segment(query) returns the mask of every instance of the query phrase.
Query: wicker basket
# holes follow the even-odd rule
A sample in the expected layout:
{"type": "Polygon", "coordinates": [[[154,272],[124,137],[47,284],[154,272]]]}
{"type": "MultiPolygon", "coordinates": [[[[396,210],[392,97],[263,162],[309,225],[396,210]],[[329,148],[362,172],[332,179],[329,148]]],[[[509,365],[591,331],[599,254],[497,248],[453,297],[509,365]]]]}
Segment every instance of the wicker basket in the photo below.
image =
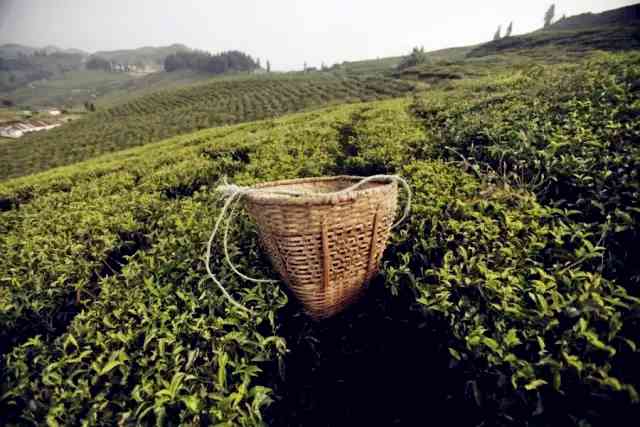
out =
{"type": "Polygon", "coordinates": [[[260,184],[254,188],[267,190],[305,192],[309,196],[290,196],[266,192],[252,192],[247,194],[244,206],[257,223],[261,240],[275,268],[296,296],[303,304],[307,313],[314,319],[327,318],[341,311],[359,297],[368,282],[378,270],[379,261],[385,248],[396,213],[398,188],[395,181],[369,181],[357,190],[339,194],[329,194],[346,188],[360,181],[361,177],[337,176],[330,177],[287,180],[260,184]]]}

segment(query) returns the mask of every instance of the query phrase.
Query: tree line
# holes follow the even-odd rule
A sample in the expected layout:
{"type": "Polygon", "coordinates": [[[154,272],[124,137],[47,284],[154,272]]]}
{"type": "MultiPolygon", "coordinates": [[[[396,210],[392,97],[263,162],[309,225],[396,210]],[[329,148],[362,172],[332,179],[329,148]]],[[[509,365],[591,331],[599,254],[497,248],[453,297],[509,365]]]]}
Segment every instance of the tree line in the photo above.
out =
{"type": "MultiPolygon", "coordinates": [[[[182,69],[187,69],[201,71],[216,74],[238,71],[251,71],[260,68],[259,60],[255,60],[250,56],[242,52],[233,50],[216,54],[212,54],[208,52],[194,50],[192,51],[182,51],[171,54],[166,57],[164,61],[164,67],[165,71],[170,72],[182,69]]],[[[268,62],[266,67],[271,68],[268,62]]]]}
{"type": "Polygon", "coordinates": [[[88,60],[85,65],[87,69],[94,70],[99,70],[110,71],[111,67],[111,62],[99,56],[91,56],[88,60]]]}
{"type": "Polygon", "coordinates": [[[50,53],[43,51],[37,51],[36,53],[29,55],[20,52],[16,57],[0,57],[0,91],[9,91],[29,83],[36,80],[52,78],[65,72],[74,70],[81,69],[82,65],[83,56],[79,54],[64,53],[60,52],[50,53]]]}

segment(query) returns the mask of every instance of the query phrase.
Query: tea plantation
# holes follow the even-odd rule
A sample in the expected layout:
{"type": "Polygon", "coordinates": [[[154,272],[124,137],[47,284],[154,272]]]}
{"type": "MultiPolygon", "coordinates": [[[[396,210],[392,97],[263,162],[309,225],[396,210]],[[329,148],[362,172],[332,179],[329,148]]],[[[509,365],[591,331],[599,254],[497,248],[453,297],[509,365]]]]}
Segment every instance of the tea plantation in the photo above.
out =
{"type": "MultiPolygon", "coordinates": [[[[600,54],[573,64],[543,65],[454,82],[400,99],[338,105],[277,118],[198,131],[0,184],[0,424],[99,425],[421,425],[445,418],[452,425],[611,425],[639,414],[640,264],[635,246],[640,218],[640,54],[600,54]],[[237,279],[223,262],[220,242],[216,242],[213,267],[229,291],[255,315],[237,310],[225,300],[205,274],[203,251],[221,205],[215,188],[224,176],[241,186],[276,179],[341,174],[399,173],[410,181],[415,193],[410,219],[394,233],[380,271],[364,298],[345,313],[318,324],[308,319],[284,286],[247,284],[237,279]]],[[[235,111],[232,121],[253,119],[306,106],[305,99],[321,98],[327,86],[362,93],[365,83],[329,80],[321,82],[270,82],[243,94],[242,87],[213,90],[202,104],[188,103],[199,91],[181,92],[161,99],[152,96],[97,114],[95,118],[121,119],[128,126],[112,127],[110,136],[80,122],[88,145],[76,152],[41,139],[62,151],[48,159],[43,155],[30,166],[32,171],[134,144],[116,142],[119,132],[141,132],[135,145],[199,126],[215,125],[222,111],[235,111]],[[175,116],[191,123],[155,133],[153,124],[175,116]],[[170,106],[182,102],[190,106],[183,111],[170,106]]],[[[258,244],[255,226],[242,216],[234,229],[229,251],[247,275],[276,278],[258,244]]]]}
{"type": "Polygon", "coordinates": [[[365,78],[339,78],[319,75],[282,77],[220,79],[206,84],[194,85],[187,88],[156,92],[98,112],[86,118],[46,133],[38,133],[4,143],[0,147],[0,179],[25,175],[92,158],[98,155],[141,145],[191,131],[217,126],[266,118],[338,102],[368,101],[402,95],[413,89],[413,85],[407,82],[379,77],[365,78]]]}

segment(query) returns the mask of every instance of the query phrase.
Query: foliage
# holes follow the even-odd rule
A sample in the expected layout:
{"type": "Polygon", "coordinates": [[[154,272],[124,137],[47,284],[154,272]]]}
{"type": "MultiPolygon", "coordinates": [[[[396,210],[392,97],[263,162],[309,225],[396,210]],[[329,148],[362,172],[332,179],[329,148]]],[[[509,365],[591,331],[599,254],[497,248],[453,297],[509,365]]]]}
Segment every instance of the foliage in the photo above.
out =
{"type": "Polygon", "coordinates": [[[555,16],[555,4],[551,4],[551,5],[545,13],[544,20],[544,28],[549,27],[552,23],[555,16]]]}
{"type": "Polygon", "coordinates": [[[628,283],[628,289],[636,295],[640,276],[633,253],[629,251],[628,243],[638,238],[638,183],[636,173],[640,156],[636,142],[640,131],[637,120],[638,91],[636,85],[640,58],[636,55],[622,56],[602,56],[592,60],[586,65],[555,69],[537,67],[507,81],[502,90],[488,92],[472,101],[458,102],[457,107],[451,109],[449,100],[434,99],[415,106],[441,143],[441,154],[447,158],[470,158],[488,166],[494,175],[500,176],[512,185],[524,186],[537,194],[541,201],[577,212],[575,220],[589,224],[593,233],[599,237],[592,243],[608,247],[602,258],[602,272],[628,283]],[[511,88],[516,88],[520,95],[516,102],[511,88]]]}
{"type": "Polygon", "coordinates": [[[27,55],[21,54],[15,57],[10,57],[0,58],[0,92],[8,92],[22,86],[34,81],[58,76],[66,72],[82,68],[84,55],[78,54],[74,54],[68,53],[57,52],[48,54],[35,54],[27,55]]]}
{"type": "MultiPolygon", "coordinates": [[[[410,180],[415,195],[409,221],[393,234],[377,283],[389,294],[409,299],[405,321],[417,330],[435,328],[439,334],[412,335],[433,341],[402,342],[404,350],[429,345],[448,384],[425,384],[417,397],[439,395],[438,403],[455,396],[455,419],[468,412],[479,416],[474,425],[602,425],[637,410],[639,379],[636,369],[640,305],[634,275],[638,219],[638,55],[603,55],[574,65],[540,65],[476,78],[462,79],[409,98],[337,106],[265,121],[208,129],[0,184],[0,320],[3,348],[0,402],[0,422],[103,425],[168,424],[284,425],[331,419],[332,413],[318,414],[313,406],[270,419],[267,407],[277,408],[290,380],[303,382],[295,398],[309,405],[303,378],[287,379],[288,349],[321,346],[322,332],[310,326],[291,336],[286,329],[303,316],[280,286],[246,286],[220,260],[220,243],[215,244],[214,268],[232,294],[257,313],[253,318],[229,305],[205,277],[202,255],[221,200],[214,188],[224,174],[240,186],[268,180],[342,173],[399,173],[410,180]]],[[[259,277],[272,271],[259,249],[254,226],[242,216],[236,226],[229,250],[244,271],[259,277]]],[[[348,340],[350,323],[339,324],[331,343],[340,360],[348,361],[366,349],[387,347],[382,323],[369,324],[371,340],[348,340]]],[[[427,379],[432,360],[407,357],[405,374],[427,379]]],[[[135,106],[145,114],[144,103],[109,110],[110,117],[120,118],[135,106]]],[[[373,402],[399,402],[392,397],[405,391],[388,388],[373,402]]],[[[395,367],[382,364],[370,377],[378,380],[395,367]]],[[[308,352],[312,365],[322,363],[325,355],[308,352]]],[[[369,317],[360,305],[349,315],[369,317]]],[[[282,88],[309,87],[286,80],[282,88]]],[[[363,83],[345,80],[340,88],[363,83]]],[[[229,86],[238,95],[243,85],[229,86]]],[[[376,415],[370,404],[363,411],[376,415]]]]}
{"type": "Polygon", "coordinates": [[[95,70],[110,71],[111,67],[111,62],[101,57],[96,55],[92,55],[87,61],[85,65],[87,69],[91,70],[95,70]]]}
{"type": "Polygon", "coordinates": [[[164,61],[164,69],[168,72],[183,69],[197,70],[214,74],[222,74],[230,72],[234,72],[251,71],[260,67],[258,62],[245,53],[238,51],[233,51],[223,52],[213,55],[207,52],[206,51],[183,51],[177,52],[166,57],[164,61]]]}
{"type": "Polygon", "coordinates": [[[425,52],[423,47],[417,48],[419,47],[415,47],[412,51],[408,56],[403,59],[397,67],[400,70],[422,64],[428,62],[428,57],[425,52]]]}

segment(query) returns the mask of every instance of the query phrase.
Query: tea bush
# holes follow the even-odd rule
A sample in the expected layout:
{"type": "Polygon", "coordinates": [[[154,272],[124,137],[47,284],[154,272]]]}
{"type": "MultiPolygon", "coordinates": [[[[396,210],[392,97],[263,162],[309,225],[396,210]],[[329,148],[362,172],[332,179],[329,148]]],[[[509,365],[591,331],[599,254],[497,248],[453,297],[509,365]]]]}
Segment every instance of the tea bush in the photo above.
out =
{"type": "Polygon", "coordinates": [[[640,55],[603,55],[583,64],[558,67],[538,67],[518,75],[511,84],[501,84],[495,90],[476,97],[467,97],[468,90],[462,91],[466,99],[454,104],[445,95],[427,96],[416,101],[414,111],[422,117],[431,136],[430,149],[435,146],[440,157],[459,160],[459,156],[474,160],[480,166],[514,185],[524,186],[535,192],[541,202],[575,211],[574,220],[587,223],[596,238],[591,242],[605,247],[601,270],[607,277],[623,281],[634,295],[638,295],[640,273],[637,253],[630,246],[638,237],[640,198],[638,171],[640,164],[640,139],[639,103],[640,55]]]}
{"type": "MultiPolygon", "coordinates": [[[[635,218],[637,176],[632,168],[616,162],[633,161],[636,125],[635,55],[619,55],[571,66],[557,65],[456,83],[413,98],[345,105],[281,118],[205,130],[1,184],[0,241],[0,315],[3,350],[0,386],[0,421],[9,425],[30,423],[103,425],[180,424],[260,425],[287,419],[266,410],[282,404],[283,377],[296,337],[285,339],[286,327],[301,316],[281,286],[244,284],[220,260],[220,244],[215,243],[213,267],[234,297],[255,311],[254,317],[229,305],[204,274],[203,256],[209,233],[219,211],[220,196],[213,190],[223,175],[243,186],[266,180],[340,173],[399,173],[409,179],[415,194],[410,220],[393,235],[377,281],[392,295],[411,295],[410,309],[423,325],[444,325],[434,343],[415,343],[445,350],[454,383],[446,387],[464,396],[459,412],[477,411],[486,425],[532,425],[603,424],[638,409],[638,376],[634,368],[637,357],[639,300],[632,284],[609,259],[632,249],[621,233],[636,233],[638,224],[618,218],[620,211],[635,218]],[[604,203],[604,212],[579,208],[604,203]],[[606,160],[612,169],[589,168],[606,160]]],[[[250,275],[271,277],[272,270],[258,247],[255,227],[241,216],[232,236],[230,254],[250,275]]],[[[429,377],[430,359],[410,367],[417,377],[429,377]]]]}

